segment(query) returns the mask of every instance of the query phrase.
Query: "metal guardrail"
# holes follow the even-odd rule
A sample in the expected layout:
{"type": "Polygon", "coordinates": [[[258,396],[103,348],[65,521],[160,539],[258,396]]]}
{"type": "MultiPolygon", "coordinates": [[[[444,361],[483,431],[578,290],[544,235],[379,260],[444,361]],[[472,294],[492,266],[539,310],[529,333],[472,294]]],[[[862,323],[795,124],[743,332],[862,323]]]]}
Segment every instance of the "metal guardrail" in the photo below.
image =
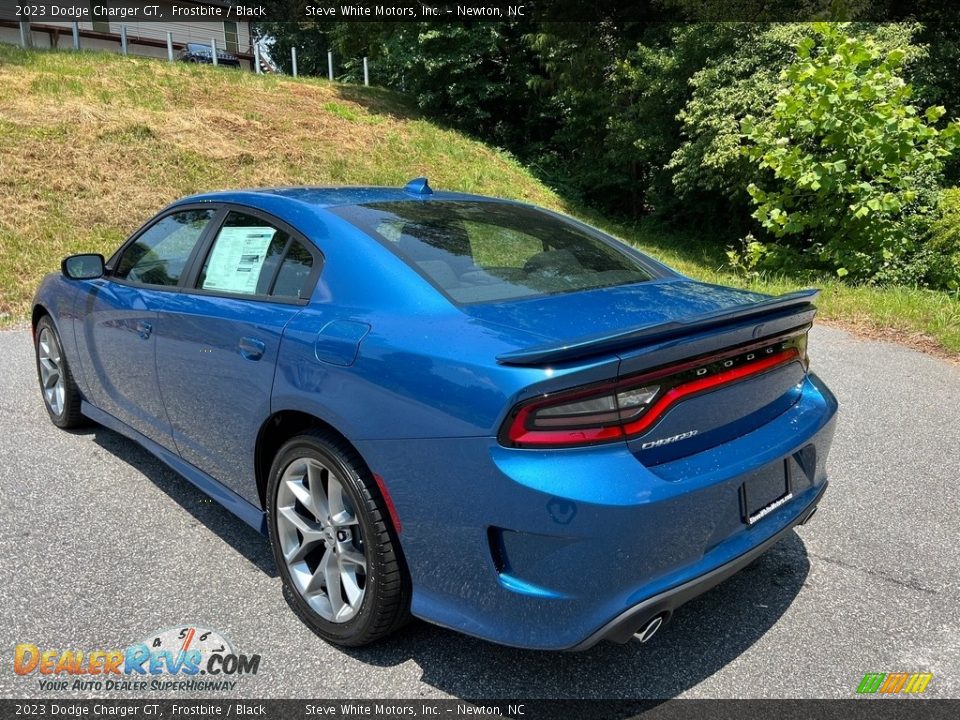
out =
{"type": "Polygon", "coordinates": [[[227,50],[225,40],[214,36],[202,36],[194,27],[183,30],[169,30],[171,23],[155,23],[156,27],[148,27],[150,23],[137,23],[132,28],[126,24],[119,25],[119,31],[81,28],[79,22],[52,22],[48,23],[0,21],[0,27],[19,27],[20,45],[26,48],[35,47],[34,32],[40,32],[48,35],[51,49],[59,49],[61,45],[60,37],[69,36],[72,50],[82,50],[84,39],[117,43],[122,55],[137,54],[131,47],[138,45],[157,48],[166,48],[167,59],[172,62],[177,59],[177,53],[189,45],[203,45],[209,48],[213,64],[223,57],[225,52],[249,62],[254,73],[277,72],[276,67],[263,55],[257,42],[251,42],[243,49],[227,50]]]}
{"type": "MultiPolygon", "coordinates": [[[[262,52],[257,41],[250,42],[245,51],[227,51],[225,42],[221,45],[215,35],[199,40],[195,31],[186,32],[186,40],[176,40],[174,31],[157,29],[147,34],[142,32],[150,23],[136,23],[137,34],[130,34],[127,24],[121,24],[119,33],[81,28],[79,22],[41,23],[0,21],[0,26],[19,26],[21,45],[26,48],[33,47],[33,31],[47,32],[51,36],[50,48],[57,48],[60,34],[71,33],[73,51],[82,49],[82,38],[119,42],[120,53],[129,56],[131,44],[166,48],[168,61],[173,62],[177,60],[177,51],[193,44],[209,46],[212,65],[218,65],[224,51],[251,62],[251,69],[258,74],[279,74],[280,70],[267,55],[262,52]]],[[[327,56],[327,77],[331,82],[335,80],[333,51],[328,51],[327,56]]],[[[363,85],[370,86],[370,71],[368,57],[362,57],[363,85]]],[[[291,52],[291,68],[293,77],[299,77],[297,47],[292,47],[291,52]]],[[[171,23],[163,23],[163,27],[169,27],[171,23]]]]}

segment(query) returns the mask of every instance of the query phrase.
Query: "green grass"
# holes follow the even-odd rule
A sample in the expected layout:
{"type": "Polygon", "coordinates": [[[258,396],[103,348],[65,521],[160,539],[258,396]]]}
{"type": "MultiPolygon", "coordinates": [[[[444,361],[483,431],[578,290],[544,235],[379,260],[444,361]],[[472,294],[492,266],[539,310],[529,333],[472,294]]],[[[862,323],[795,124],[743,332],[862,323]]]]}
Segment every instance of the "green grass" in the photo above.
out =
{"type": "Polygon", "coordinates": [[[705,248],[690,237],[664,232],[657,227],[642,226],[617,232],[617,227],[606,228],[689,276],[708,282],[739,287],[765,293],[780,294],[807,287],[816,287],[823,290],[818,304],[819,318],[844,326],[859,333],[904,342],[926,350],[960,359],[960,294],[916,288],[860,286],[850,285],[831,277],[803,278],[784,276],[769,276],[761,278],[746,278],[725,268],[722,248],[705,248]]]}
{"type": "MultiPolygon", "coordinates": [[[[428,175],[434,187],[519,199],[578,216],[634,244],[696,279],[777,294],[811,284],[790,276],[748,280],[723,269],[723,248],[710,247],[695,236],[670,233],[652,224],[622,225],[568,203],[509,155],[422,119],[401,96],[382,89],[332,84],[322,79],[261,76],[223,68],[183,65],[113,54],[28,51],[0,44],[0,220],[0,325],[18,321],[27,316],[31,297],[42,274],[56,269],[62,256],[81,251],[109,252],[128,234],[163,205],[186,194],[220,188],[301,184],[398,185],[417,175],[428,175]]],[[[960,357],[960,296],[905,288],[851,287],[829,278],[815,284],[824,288],[820,317],[872,334],[880,334],[960,357]]]]}

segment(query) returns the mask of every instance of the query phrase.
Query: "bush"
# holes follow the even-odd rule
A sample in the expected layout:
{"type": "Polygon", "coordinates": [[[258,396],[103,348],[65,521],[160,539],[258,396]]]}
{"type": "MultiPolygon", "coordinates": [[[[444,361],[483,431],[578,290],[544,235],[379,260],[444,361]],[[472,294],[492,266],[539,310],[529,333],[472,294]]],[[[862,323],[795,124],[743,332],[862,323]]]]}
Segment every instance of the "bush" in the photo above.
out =
{"type": "Polygon", "coordinates": [[[931,282],[937,286],[955,290],[960,289],[960,188],[948,188],[941,193],[937,216],[931,226],[926,249],[931,257],[931,264],[930,276],[931,282]]]}
{"type": "Polygon", "coordinates": [[[870,36],[851,37],[845,24],[816,23],[811,34],[796,45],[796,60],[781,73],[783,85],[770,116],[760,120],[747,116],[740,125],[745,142],[742,151],[765,175],[747,188],[755,206],[753,216],[774,238],[812,252],[814,261],[852,279],[913,284],[922,282],[930,273],[931,255],[923,246],[936,209],[938,183],[944,160],[960,142],[960,126],[955,121],[938,130],[937,124],[946,112],[943,107],[931,107],[922,112],[910,102],[912,89],[901,76],[908,52],[899,48],[888,51],[870,36]]]}

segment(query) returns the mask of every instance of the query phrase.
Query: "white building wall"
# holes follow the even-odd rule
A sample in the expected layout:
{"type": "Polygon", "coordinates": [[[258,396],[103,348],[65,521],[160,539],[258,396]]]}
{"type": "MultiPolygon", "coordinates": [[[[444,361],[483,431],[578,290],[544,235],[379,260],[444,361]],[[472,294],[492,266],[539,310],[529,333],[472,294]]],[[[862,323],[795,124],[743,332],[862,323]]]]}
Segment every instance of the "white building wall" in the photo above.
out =
{"type": "MultiPolygon", "coordinates": [[[[191,42],[209,45],[214,37],[219,49],[226,49],[226,36],[223,22],[123,22],[110,20],[109,31],[118,35],[125,24],[128,40],[128,52],[132,55],[167,58],[166,44],[167,32],[172,33],[174,44],[181,45],[191,42]],[[140,44],[135,41],[142,38],[164,43],[163,47],[140,44]]],[[[59,49],[72,49],[72,21],[38,20],[34,24],[63,28],[56,40],[59,49]]],[[[91,50],[120,51],[119,39],[113,40],[85,37],[81,37],[81,48],[91,50]]],[[[237,21],[237,31],[238,53],[253,53],[249,21],[237,21]]],[[[44,49],[51,47],[51,35],[47,31],[34,29],[31,33],[34,47],[44,49]]],[[[18,28],[0,27],[0,42],[20,44],[20,32],[18,28]]],[[[103,32],[99,23],[95,29],[93,21],[79,21],[80,30],[103,32]]],[[[97,4],[96,0],[88,1],[89,5],[97,4]]]]}

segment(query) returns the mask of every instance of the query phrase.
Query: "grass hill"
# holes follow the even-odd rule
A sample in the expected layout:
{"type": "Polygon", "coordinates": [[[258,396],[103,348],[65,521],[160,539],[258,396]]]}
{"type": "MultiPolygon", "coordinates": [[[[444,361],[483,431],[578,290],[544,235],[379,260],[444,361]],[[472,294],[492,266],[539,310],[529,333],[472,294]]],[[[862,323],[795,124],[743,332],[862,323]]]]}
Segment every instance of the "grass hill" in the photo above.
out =
{"type": "MultiPolygon", "coordinates": [[[[576,214],[653,253],[687,274],[710,281],[744,285],[747,281],[720,270],[722,253],[692,237],[676,237],[648,225],[618,226],[567,203],[509,155],[421,118],[400,96],[384,90],[330,83],[320,79],[261,76],[229,69],[186,65],[103,53],[30,51],[0,46],[0,324],[23,320],[40,276],[57,268],[62,255],[95,250],[108,254],[134,229],[167,203],[185,194],[214,189],[282,185],[400,185],[416,175],[427,175],[434,187],[520,199],[576,214]]],[[[828,279],[820,316],[871,332],[883,332],[943,352],[960,353],[960,299],[953,295],[908,289],[851,288],[828,279]]],[[[759,291],[782,292],[799,286],[788,278],[749,281],[759,291]]]]}

